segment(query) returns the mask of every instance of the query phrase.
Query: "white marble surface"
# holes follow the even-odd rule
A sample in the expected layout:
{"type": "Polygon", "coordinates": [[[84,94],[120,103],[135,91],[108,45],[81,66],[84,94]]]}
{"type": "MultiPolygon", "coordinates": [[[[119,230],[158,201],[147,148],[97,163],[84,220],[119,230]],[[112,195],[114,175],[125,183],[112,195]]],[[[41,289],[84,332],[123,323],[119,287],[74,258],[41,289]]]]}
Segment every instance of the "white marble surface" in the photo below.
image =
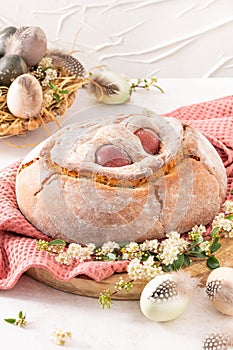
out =
{"type": "MultiPolygon", "coordinates": [[[[233,318],[218,313],[209,303],[202,290],[196,293],[190,303],[186,312],[177,319],[166,323],[157,323],[146,319],[141,312],[138,301],[114,301],[110,310],[102,310],[95,299],[65,293],[46,286],[24,275],[12,290],[0,291],[0,349],[14,350],[19,349],[29,350],[54,349],[58,348],[50,342],[50,334],[57,327],[72,331],[72,338],[67,343],[66,349],[79,350],[119,349],[138,350],[150,348],[163,350],[178,349],[182,350],[189,349],[201,349],[202,338],[205,334],[233,324],[233,318]],[[16,316],[20,309],[27,313],[28,326],[24,329],[5,323],[2,319],[16,316]]],[[[165,94],[160,94],[156,89],[150,92],[140,91],[133,94],[130,103],[140,105],[152,109],[160,113],[168,112],[180,106],[226,96],[232,94],[233,79],[160,79],[159,84],[165,89],[165,94]]],[[[95,104],[91,97],[85,91],[81,91],[72,107],[67,113],[66,120],[83,118],[80,111],[95,104]]],[[[0,143],[0,168],[23,156],[29,151],[30,147],[19,149],[5,145],[3,139],[0,143]]],[[[42,128],[22,138],[14,137],[6,140],[15,145],[33,143],[40,141],[47,135],[42,128]]],[[[104,107],[97,107],[100,113],[104,107]]],[[[111,113],[112,107],[108,106],[111,113]]],[[[50,124],[51,131],[54,128],[50,124]]]]}

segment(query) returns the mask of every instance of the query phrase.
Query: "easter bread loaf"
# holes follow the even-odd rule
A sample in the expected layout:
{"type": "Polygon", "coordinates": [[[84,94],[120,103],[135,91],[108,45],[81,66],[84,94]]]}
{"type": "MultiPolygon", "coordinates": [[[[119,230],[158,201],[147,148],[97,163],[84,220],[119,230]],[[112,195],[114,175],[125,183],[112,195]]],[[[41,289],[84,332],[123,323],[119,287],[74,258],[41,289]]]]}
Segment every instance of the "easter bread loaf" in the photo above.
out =
{"type": "Polygon", "coordinates": [[[73,124],[66,126],[44,141],[29,153],[19,167],[16,182],[16,195],[19,208],[26,218],[38,229],[50,237],[63,239],[68,242],[76,242],[82,244],[93,242],[98,246],[108,241],[124,242],[135,241],[139,242],[149,239],[161,238],[174,229],[180,233],[189,231],[194,225],[210,223],[217,213],[225,196],[227,183],[225,168],[217,152],[207,139],[197,130],[174,119],[155,114],[151,116],[146,114],[136,114],[120,115],[73,124]]]}

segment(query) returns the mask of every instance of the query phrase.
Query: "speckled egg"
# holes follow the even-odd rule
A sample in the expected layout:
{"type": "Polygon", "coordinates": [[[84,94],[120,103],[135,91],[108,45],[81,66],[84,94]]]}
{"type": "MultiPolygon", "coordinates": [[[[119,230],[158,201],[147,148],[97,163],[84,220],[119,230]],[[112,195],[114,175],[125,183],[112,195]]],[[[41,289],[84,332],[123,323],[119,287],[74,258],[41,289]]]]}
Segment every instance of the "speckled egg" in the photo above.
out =
{"type": "Polygon", "coordinates": [[[29,74],[23,74],[14,80],[10,87],[8,91],[7,98],[7,104],[8,108],[13,115],[20,118],[27,119],[33,117],[38,114],[41,110],[43,101],[42,88],[37,79],[33,76],[29,74]]]}
{"type": "Polygon", "coordinates": [[[7,55],[3,56],[0,60],[0,86],[5,86],[9,87],[15,78],[22,74],[27,73],[28,69],[27,65],[22,57],[19,56],[14,54],[10,54],[12,55],[7,55]]]}
{"type": "Polygon", "coordinates": [[[36,65],[44,56],[46,52],[47,48],[47,40],[46,36],[44,32],[40,27],[32,26],[22,27],[18,28],[14,34],[7,40],[5,48],[5,52],[8,54],[17,54],[21,56],[29,66],[36,65]]]}
{"type": "Polygon", "coordinates": [[[145,286],[142,292],[140,299],[140,307],[142,312],[148,319],[153,320],[159,322],[164,322],[172,320],[178,317],[184,312],[188,305],[190,297],[188,294],[180,293],[173,274],[166,274],[162,275],[158,275],[153,279],[145,286]]]}
{"type": "Polygon", "coordinates": [[[12,26],[4,28],[1,32],[0,30],[0,56],[3,56],[5,53],[5,45],[8,38],[16,32],[17,28],[12,26]]]}

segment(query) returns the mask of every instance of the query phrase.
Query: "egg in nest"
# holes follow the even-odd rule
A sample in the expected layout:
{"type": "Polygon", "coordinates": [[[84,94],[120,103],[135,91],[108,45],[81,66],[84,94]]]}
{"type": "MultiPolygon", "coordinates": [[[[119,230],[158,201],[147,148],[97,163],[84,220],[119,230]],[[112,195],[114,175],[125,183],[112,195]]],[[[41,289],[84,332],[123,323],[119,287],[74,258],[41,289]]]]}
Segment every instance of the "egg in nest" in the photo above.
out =
{"type": "Polygon", "coordinates": [[[8,91],[7,98],[7,104],[8,108],[13,115],[20,118],[27,119],[35,116],[41,111],[42,107],[43,99],[42,88],[37,79],[33,76],[29,74],[22,74],[14,80],[10,87],[8,91]]]}

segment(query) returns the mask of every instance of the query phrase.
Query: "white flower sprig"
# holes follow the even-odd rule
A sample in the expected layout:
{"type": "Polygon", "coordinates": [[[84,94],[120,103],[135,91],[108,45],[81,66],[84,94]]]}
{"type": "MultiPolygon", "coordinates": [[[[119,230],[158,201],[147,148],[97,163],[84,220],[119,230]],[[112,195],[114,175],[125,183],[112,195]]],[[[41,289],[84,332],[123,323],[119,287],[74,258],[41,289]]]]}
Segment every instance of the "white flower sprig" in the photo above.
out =
{"type": "Polygon", "coordinates": [[[59,89],[56,83],[56,81],[58,78],[58,72],[53,65],[53,62],[51,57],[45,56],[38,64],[36,68],[31,72],[39,81],[42,87],[47,87],[47,85],[50,89],[45,91],[43,95],[43,102],[45,107],[46,107],[50,106],[53,102],[54,101],[59,102],[62,94],[67,94],[70,92],[67,90],[59,89]]]}
{"type": "Polygon", "coordinates": [[[120,261],[125,260],[129,261],[127,269],[129,282],[121,282],[113,293],[108,289],[102,293],[99,302],[103,307],[110,307],[111,301],[111,295],[115,294],[122,289],[127,289],[134,280],[149,280],[164,272],[176,271],[183,267],[191,265],[191,259],[204,259],[209,269],[214,269],[220,266],[218,259],[213,254],[221,247],[220,238],[221,236],[233,238],[233,201],[227,200],[223,205],[223,212],[218,214],[214,219],[212,225],[212,230],[209,236],[205,236],[206,232],[206,227],[202,225],[195,225],[185,238],[175,231],[167,233],[166,238],[160,241],[156,239],[152,240],[147,240],[142,243],[132,242],[119,243],[110,241],[103,244],[102,247],[97,247],[92,243],[83,246],[72,242],[66,249],[66,243],[62,240],[56,240],[49,242],[41,240],[37,241],[37,249],[46,251],[50,254],[55,255],[55,259],[59,264],[70,265],[74,259],[80,262],[91,261],[120,261]]]}
{"type": "Polygon", "coordinates": [[[10,318],[4,319],[4,321],[10,324],[13,324],[20,327],[25,327],[27,323],[26,318],[26,314],[25,314],[21,311],[19,311],[17,320],[16,318],[10,318]]]}
{"type": "Polygon", "coordinates": [[[61,329],[55,329],[55,331],[53,331],[51,336],[51,340],[54,344],[64,346],[66,343],[67,338],[71,338],[71,332],[69,331],[65,331],[61,329]]]}

